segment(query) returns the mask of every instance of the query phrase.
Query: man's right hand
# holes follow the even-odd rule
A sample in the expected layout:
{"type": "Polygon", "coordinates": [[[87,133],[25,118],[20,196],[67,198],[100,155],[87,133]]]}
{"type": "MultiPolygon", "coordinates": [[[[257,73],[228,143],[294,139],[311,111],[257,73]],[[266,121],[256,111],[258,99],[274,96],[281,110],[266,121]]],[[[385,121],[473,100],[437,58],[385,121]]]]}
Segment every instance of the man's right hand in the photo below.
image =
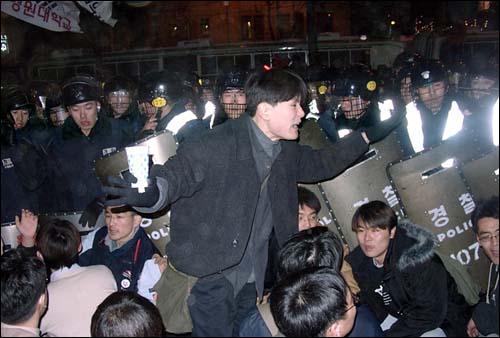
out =
{"type": "Polygon", "coordinates": [[[138,188],[132,188],[130,184],[137,182],[136,177],[127,171],[122,178],[118,176],[112,176],[108,177],[109,186],[103,186],[104,193],[108,195],[116,196],[116,199],[107,200],[104,205],[106,206],[129,205],[133,207],[153,207],[159,198],[159,190],[156,181],[156,177],[151,175],[148,179],[148,187],[146,188],[144,193],[139,193],[138,188]]]}

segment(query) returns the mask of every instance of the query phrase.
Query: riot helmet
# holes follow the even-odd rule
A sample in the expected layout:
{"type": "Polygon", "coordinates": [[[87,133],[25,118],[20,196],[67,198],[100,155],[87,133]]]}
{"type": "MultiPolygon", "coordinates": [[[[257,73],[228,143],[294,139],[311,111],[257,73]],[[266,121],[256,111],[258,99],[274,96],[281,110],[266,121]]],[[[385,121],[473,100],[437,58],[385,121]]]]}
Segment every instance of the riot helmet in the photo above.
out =
{"type": "Polygon", "coordinates": [[[46,98],[46,104],[45,113],[47,118],[53,126],[58,126],[63,125],[65,120],[69,115],[64,106],[62,100],[61,95],[56,95],[52,96],[46,98]]]}
{"type": "Polygon", "coordinates": [[[486,109],[488,110],[492,108],[499,95],[499,82],[498,71],[489,67],[478,68],[470,67],[464,79],[461,89],[464,90],[467,97],[471,102],[471,109],[480,111],[486,109]]]}
{"type": "Polygon", "coordinates": [[[368,106],[372,100],[376,98],[378,88],[375,76],[367,67],[360,65],[355,65],[342,71],[334,81],[333,86],[334,86],[333,93],[339,103],[340,108],[346,119],[358,119],[362,117],[366,111],[368,106]]]}
{"type": "Polygon", "coordinates": [[[146,74],[143,79],[144,81],[141,86],[139,95],[141,100],[148,100],[154,108],[161,108],[167,105],[174,105],[181,99],[183,94],[181,81],[175,73],[167,71],[159,71],[146,74]]]}
{"type": "Polygon", "coordinates": [[[412,85],[414,89],[414,97],[433,113],[437,113],[441,108],[445,96],[448,90],[448,78],[446,70],[441,62],[434,60],[426,60],[416,66],[413,70],[411,76],[412,85]]]}
{"type": "Polygon", "coordinates": [[[15,85],[5,87],[2,91],[2,95],[5,103],[5,108],[6,112],[10,112],[14,110],[27,110],[32,116],[35,111],[35,107],[29,96],[27,91],[23,87],[15,85]]]}
{"type": "Polygon", "coordinates": [[[16,86],[8,86],[2,91],[2,95],[5,103],[5,112],[7,118],[15,129],[20,129],[24,128],[27,124],[29,119],[35,115],[35,106],[30,99],[29,95],[25,89],[19,86],[15,85],[16,86]]]}
{"type": "Polygon", "coordinates": [[[417,53],[413,53],[409,51],[405,51],[401,53],[395,58],[395,59],[393,63],[393,69],[397,74],[402,68],[406,68],[409,66],[420,63],[423,59],[421,55],[417,53]]]}
{"type": "Polygon", "coordinates": [[[320,113],[325,111],[330,106],[332,99],[331,83],[333,75],[333,70],[323,65],[314,65],[307,68],[306,74],[304,79],[308,86],[308,91],[309,97],[307,101],[309,101],[309,112],[316,113],[320,113]]]}
{"type": "Polygon", "coordinates": [[[81,103],[89,101],[100,101],[99,86],[97,80],[90,76],[80,75],[71,78],[64,82],[62,86],[63,103],[67,107],[81,103]]]}
{"type": "Polygon", "coordinates": [[[213,104],[215,100],[214,86],[214,82],[213,79],[209,78],[202,78],[201,81],[201,98],[204,103],[211,101],[213,104]]]}
{"type": "Polygon", "coordinates": [[[217,82],[217,85],[220,101],[229,119],[235,119],[241,116],[246,111],[246,95],[244,89],[246,80],[248,76],[247,72],[239,70],[231,71],[220,76],[217,82]]]}
{"type": "Polygon", "coordinates": [[[417,53],[413,53],[406,51],[398,55],[393,63],[393,70],[396,80],[399,85],[399,89],[400,95],[405,105],[413,101],[413,88],[411,79],[411,75],[415,67],[422,61],[422,57],[417,53]]]}
{"type": "Polygon", "coordinates": [[[105,82],[103,90],[105,99],[109,106],[110,106],[112,115],[117,118],[126,113],[132,103],[135,89],[134,83],[129,79],[123,76],[116,76],[105,82]]]}

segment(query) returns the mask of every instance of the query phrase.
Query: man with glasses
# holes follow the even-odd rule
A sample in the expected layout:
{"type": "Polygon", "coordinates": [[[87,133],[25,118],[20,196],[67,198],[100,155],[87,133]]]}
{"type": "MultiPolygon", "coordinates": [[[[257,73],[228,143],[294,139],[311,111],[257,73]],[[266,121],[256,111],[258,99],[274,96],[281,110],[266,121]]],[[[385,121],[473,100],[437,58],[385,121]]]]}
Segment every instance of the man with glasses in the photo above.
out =
{"type": "Polygon", "coordinates": [[[498,300],[499,294],[498,287],[499,271],[498,273],[499,255],[499,196],[494,196],[488,200],[479,202],[472,216],[473,229],[479,243],[487,257],[491,261],[488,278],[488,285],[486,293],[476,307],[470,320],[467,326],[467,332],[470,337],[485,336],[498,336],[499,332],[499,305],[498,300]]]}

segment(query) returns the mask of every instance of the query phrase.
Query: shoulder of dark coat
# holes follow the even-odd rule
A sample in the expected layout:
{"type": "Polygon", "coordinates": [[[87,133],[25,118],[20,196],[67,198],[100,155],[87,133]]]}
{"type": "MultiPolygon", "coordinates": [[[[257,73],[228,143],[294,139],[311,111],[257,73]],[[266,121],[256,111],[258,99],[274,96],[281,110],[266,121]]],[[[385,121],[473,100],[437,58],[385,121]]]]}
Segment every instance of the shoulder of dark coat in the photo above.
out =
{"type": "Polygon", "coordinates": [[[437,244],[437,240],[431,232],[407,220],[401,220],[398,225],[398,230],[404,230],[404,235],[413,240],[413,244],[409,247],[405,248],[397,262],[396,267],[398,270],[402,271],[406,269],[411,268],[429,261],[433,258],[437,244]]]}

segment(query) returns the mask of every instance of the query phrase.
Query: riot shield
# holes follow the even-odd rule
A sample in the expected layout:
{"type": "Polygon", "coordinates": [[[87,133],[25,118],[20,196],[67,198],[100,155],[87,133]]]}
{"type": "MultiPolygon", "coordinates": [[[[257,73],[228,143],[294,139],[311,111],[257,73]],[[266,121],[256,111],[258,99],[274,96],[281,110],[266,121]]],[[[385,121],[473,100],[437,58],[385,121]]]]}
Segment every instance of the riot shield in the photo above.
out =
{"type": "Polygon", "coordinates": [[[484,285],[484,277],[487,272],[488,265],[485,259],[479,253],[479,246],[473,233],[470,216],[475,207],[474,201],[465,183],[460,175],[457,165],[475,156],[477,147],[474,141],[459,135],[457,137],[451,138],[436,147],[425,150],[415,155],[388,165],[387,171],[404,212],[411,221],[424,227],[436,235],[441,251],[467,266],[473,278],[484,285]],[[445,161],[452,158],[455,160],[455,166],[447,168],[441,166],[445,161]]]}
{"type": "Polygon", "coordinates": [[[308,145],[315,149],[321,149],[330,142],[328,138],[324,132],[318,124],[315,119],[307,119],[302,122],[300,130],[299,143],[304,145],[308,145]]]}
{"type": "Polygon", "coordinates": [[[332,231],[337,234],[344,244],[348,244],[344,234],[344,230],[340,227],[336,219],[328,199],[326,199],[324,195],[325,193],[321,185],[322,184],[299,184],[308,189],[314,193],[318,198],[321,205],[321,209],[318,215],[319,222],[323,225],[328,227],[332,231]]]}
{"type": "Polygon", "coordinates": [[[469,191],[476,201],[480,199],[487,199],[494,195],[499,196],[499,149],[497,146],[493,151],[487,154],[484,154],[475,159],[466,162],[460,165],[459,169],[463,179],[467,184],[469,191]]]}
{"type": "MultiPolygon", "coordinates": [[[[165,247],[170,239],[169,235],[170,217],[169,207],[152,214],[140,214],[143,218],[141,225],[158,249],[165,255],[165,247]]],[[[149,146],[149,152],[152,157],[152,164],[163,164],[172,156],[176,153],[177,144],[173,135],[170,131],[166,130],[154,134],[130,146],[149,146]]],[[[128,169],[127,155],[124,148],[96,160],[95,165],[96,174],[103,184],[107,184],[107,176],[119,175],[128,169]]]]}
{"type": "MultiPolygon", "coordinates": [[[[351,250],[358,245],[355,235],[351,229],[351,219],[354,212],[359,206],[372,200],[385,200],[398,214],[400,210],[398,202],[387,177],[385,168],[388,163],[402,157],[403,151],[400,145],[397,131],[393,131],[390,135],[383,140],[370,146],[369,151],[353,166],[337,177],[329,181],[322,182],[316,187],[312,185],[304,185],[314,191],[322,201],[322,209],[320,213],[320,219],[324,219],[332,230],[338,234],[351,250]]],[[[326,136],[314,120],[306,120],[301,130],[300,143],[319,149],[329,142],[326,136]]]]}
{"type": "MultiPolygon", "coordinates": [[[[177,143],[172,133],[168,130],[164,130],[139,141],[129,145],[130,146],[149,146],[149,154],[152,155],[152,164],[164,164],[169,158],[175,154],[177,147],[177,143]]],[[[116,151],[106,155],[96,160],[94,168],[97,176],[101,182],[105,185],[107,184],[107,177],[110,176],[119,175],[128,169],[127,155],[124,147],[116,151]]]]}
{"type": "Polygon", "coordinates": [[[363,155],[361,159],[343,173],[332,180],[321,182],[321,186],[324,191],[323,197],[327,199],[331,207],[330,211],[334,217],[333,218],[339,228],[343,229],[347,244],[352,251],[358,244],[355,234],[351,231],[351,219],[356,209],[360,206],[370,201],[377,200],[384,201],[393,208],[396,213],[400,212],[399,204],[385,170],[388,163],[402,157],[402,151],[397,134],[394,130],[390,135],[381,141],[371,145],[368,152],[363,155]]]}

